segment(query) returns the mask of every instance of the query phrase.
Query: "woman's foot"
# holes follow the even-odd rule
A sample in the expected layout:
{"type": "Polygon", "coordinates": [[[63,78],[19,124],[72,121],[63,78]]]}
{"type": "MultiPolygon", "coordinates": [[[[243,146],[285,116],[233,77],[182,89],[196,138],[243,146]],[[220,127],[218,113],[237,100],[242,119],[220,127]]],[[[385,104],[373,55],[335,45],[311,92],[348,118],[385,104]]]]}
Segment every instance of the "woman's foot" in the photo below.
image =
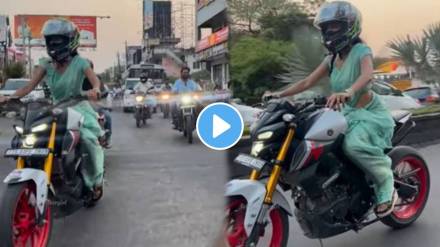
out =
{"type": "Polygon", "coordinates": [[[96,201],[95,202],[99,200],[103,197],[103,185],[96,185],[93,189],[92,201],[96,201]]]}
{"type": "Polygon", "coordinates": [[[377,217],[382,218],[387,216],[393,212],[394,210],[394,208],[398,198],[398,194],[396,190],[393,193],[391,201],[377,205],[375,209],[375,213],[377,217]]]}

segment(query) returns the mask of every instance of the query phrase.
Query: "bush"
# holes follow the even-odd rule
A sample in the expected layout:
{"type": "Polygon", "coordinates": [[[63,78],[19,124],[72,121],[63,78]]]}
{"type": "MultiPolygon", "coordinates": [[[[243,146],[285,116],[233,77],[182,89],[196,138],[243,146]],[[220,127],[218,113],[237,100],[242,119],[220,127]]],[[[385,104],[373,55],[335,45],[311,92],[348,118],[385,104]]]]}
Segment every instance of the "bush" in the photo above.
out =
{"type": "Polygon", "coordinates": [[[440,113],[440,104],[433,104],[435,105],[430,105],[416,109],[412,110],[413,116],[418,116],[430,114],[436,113],[440,113]]]}
{"type": "Polygon", "coordinates": [[[26,69],[24,65],[24,64],[17,62],[12,62],[14,63],[10,63],[4,70],[4,74],[6,79],[13,78],[21,78],[25,77],[26,73],[26,69]]]}

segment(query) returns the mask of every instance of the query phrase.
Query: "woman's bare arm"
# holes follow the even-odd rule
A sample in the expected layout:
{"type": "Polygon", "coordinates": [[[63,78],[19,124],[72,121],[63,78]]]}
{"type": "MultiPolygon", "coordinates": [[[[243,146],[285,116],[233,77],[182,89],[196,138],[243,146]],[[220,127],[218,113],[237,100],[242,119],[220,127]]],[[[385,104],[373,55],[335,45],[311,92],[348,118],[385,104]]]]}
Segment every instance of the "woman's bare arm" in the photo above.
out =
{"type": "Polygon", "coordinates": [[[373,61],[371,56],[365,56],[361,61],[361,73],[359,77],[358,77],[356,81],[348,90],[352,96],[355,92],[356,92],[367,86],[369,82],[373,79],[374,68],[373,67],[373,61]]]}
{"type": "Polygon", "coordinates": [[[21,98],[25,96],[31,92],[39,83],[44,77],[46,73],[45,69],[39,66],[35,68],[35,73],[33,77],[29,83],[25,86],[17,90],[16,91],[13,95],[13,96],[21,98]]]}
{"type": "Polygon", "coordinates": [[[101,83],[99,79],[91,68],[89,68],[85,70],[85,74],[87,78],[90,82],[93,88],[92,90],[89,90],[87,94],[90,99],[95,101],[98,100],[98,95],[100,92],[100,85],[101,83]]]}

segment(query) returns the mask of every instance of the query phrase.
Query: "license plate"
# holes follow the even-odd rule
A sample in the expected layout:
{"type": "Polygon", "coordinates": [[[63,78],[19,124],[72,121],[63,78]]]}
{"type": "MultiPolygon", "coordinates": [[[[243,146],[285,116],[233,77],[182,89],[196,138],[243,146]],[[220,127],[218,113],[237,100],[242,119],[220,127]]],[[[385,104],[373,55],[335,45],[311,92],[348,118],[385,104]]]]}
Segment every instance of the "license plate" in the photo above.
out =
{"type": "Polygon", "coordinates": [[[241,154],[237,156],[234,161],[235,162],[242,165],[249,167],[253,169],[260,170],[263,168],[266,163],[266,161],[259,159],[249,155],[243,154],[241,154]]]}
{"type": "Polygon", "coordinates": [[[36,149],[10,149],[6,150],[5,155],[5,157],[47,157],[49,153],[49,149],[45,148],[38,148],[36,149]]]}

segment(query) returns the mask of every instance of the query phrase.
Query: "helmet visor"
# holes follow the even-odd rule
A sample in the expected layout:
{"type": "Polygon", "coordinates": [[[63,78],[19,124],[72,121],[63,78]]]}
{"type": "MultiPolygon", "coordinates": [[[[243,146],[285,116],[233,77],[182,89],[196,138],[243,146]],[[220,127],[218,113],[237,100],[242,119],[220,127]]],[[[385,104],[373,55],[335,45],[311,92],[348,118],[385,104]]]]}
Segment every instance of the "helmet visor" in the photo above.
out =
{"type": "Polygon", "coordinates": [[[358,14],[356,9],[348,2],[329,2],[331,3],[326,3],[322,5],[315,19],[314,24],[318,29],[321,29],[323,24],[329,22],[354,22],[358,14]]]}
{"type": "Polygon", "coordinates": [[[60,35],[69,35],[74,32],[76,28],[73,23],[69,21],[61,19],[51,19],[53,20],[48,20],[44,25],[42,30],[43,36],[60,35]]]}

